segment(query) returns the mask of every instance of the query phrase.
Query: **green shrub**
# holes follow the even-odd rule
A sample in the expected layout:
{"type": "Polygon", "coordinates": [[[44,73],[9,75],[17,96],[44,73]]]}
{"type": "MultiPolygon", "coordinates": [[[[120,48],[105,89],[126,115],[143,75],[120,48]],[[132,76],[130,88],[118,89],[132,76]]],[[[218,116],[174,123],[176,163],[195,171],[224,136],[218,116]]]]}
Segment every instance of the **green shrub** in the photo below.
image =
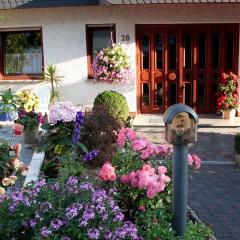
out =
{"type": "Polygon", "coordinates": [[[240,154],[240,133],[235,136],[234,148],[237,154],[240,154]]]}
{"type": "Polygon", "coordinates": [[[115,91],[105,91],[97,95],[94,101],[94,107],[101,105],[105,106],[108,110],[110,115],[117,119],[120,123],[125,125],[127,121],[129,112],[129,110],[127,102],[124,96],[119,93],[118,93],[115,91]]]}

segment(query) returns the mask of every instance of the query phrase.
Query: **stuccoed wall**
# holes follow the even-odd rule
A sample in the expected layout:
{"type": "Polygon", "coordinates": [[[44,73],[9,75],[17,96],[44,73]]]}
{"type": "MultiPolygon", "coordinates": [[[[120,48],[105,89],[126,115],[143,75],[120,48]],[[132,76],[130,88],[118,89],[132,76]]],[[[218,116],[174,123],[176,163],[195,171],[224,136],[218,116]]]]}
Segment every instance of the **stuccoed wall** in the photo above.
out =
{"type": "MultiPolygon", "coordinates": [[[[136,111],[136,67],[135,24],[155,24],[188,23],[240,23],[240,4],[203,4],[199,5],[195,4],[184,4],[176,5],[164,4],[166,5],[116,6],[88,7],[62,8],[42,9],[8,10],[0,11],[3,19],[0,24],[0,28],[36,27],[37,26],[42,27],[43,35],[43,39],[44,61],[45,65],[51,63],[56,64],[64,78],[61,90],[63,100],[70,100],[76,104],[90,106],[98,93],[106,89],[111,89],[116,90],[122,93],[126,96],[130,107],[130,111],[136,111]],[[130,41],[126,42],[131,59],[133,76],[130,84],[126,85],[112,85],[100,83],[93,83],[93,81],[87,79],[86,35],[86,24],[105,24],[108,23],[115,23],[117,42],[121,42],[121,34],[128,34],[130,37],[130,41]]],[[[0,81],[0,89],[11,87],[16,90],[26,87],[36,89],[40,87],[46,91],[42,83],[31,81],[0,81]]]]}

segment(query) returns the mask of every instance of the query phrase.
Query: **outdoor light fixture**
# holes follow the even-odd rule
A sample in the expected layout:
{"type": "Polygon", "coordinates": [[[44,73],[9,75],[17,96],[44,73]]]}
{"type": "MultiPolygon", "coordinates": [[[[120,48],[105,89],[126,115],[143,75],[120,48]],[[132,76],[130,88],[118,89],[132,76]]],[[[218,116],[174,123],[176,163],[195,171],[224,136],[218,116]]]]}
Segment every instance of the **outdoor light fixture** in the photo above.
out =
{"type": "Polygon", "coordinates": [[[165,124],[165,140],[172,144],[173,144],[173,210],[174,216],[173,223],[173,227],[179,237],[184,235],[187,222],[187,203],[188,181],[188,164],[187,160],[188,154],[188,144],[197,142],[197,131],[198,117],[196,113],[193,109],[186,105],[180,104],[175,104],[167,109],[163,117],[163,120],[165,124]]]}

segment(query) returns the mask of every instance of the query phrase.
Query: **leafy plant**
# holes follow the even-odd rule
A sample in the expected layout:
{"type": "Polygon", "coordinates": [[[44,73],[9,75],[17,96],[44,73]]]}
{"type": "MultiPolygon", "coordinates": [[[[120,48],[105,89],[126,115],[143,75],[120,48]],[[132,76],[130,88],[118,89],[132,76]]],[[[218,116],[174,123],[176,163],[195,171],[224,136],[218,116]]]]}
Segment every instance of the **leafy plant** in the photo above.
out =
{"type": "Polygon", "coordinates": [[[240,134],[238,134],[240,133],[236,134],[234,141],[234,148],[237,154],[240,154],[240,134]]]}
{"type": "Polygon", "coordinates": [[[49,64],[44,70],[44,77],[45,81],[46,81],[51,84],[50,99],[50,104],[53,105],[59,100],[60,92],[59,94],[58,87],[61,86],[60,82],[62,81],[63,77],[59,75],[57,68],[57,67],[52,64],[49,64]]]}
{"type": "Polygon", "coordinates": [[[117,137],[117,133],[121,127],[119,123],[111,116],[105,106],[98,105],[94,107],[92,112],[85,113],[83,124],[83,128],[81,132],[81,142],[86,145],[88,149],[98,149],[99,152],[96,158],[92,160],[87,162],[87,166],[91,166],[93,167],[100,166],[107,160],[111,159],[113,155],[116,150],[116,144],[115,144],[117,137]]]}
{"type": "Polygon", "coordinates": [[[11,112],[16,110],[17,108],[17,96],[14,94],[13,94],[11,89],[6,89],[8,90],[1,91],[0,94],[0,113],[5,112],[11,112]]]}
{"type": "Polygon", "coordinates": [[[98,94],[94,101],[94,108],[97,106],[101,105],[105,107],[108,111],[110,116],[114,117],[122,126],[126,126],[125,125],[127,122],[129,111],[128,105],[125,97],[121,94],[115,91],[105,91],[99,94],[98,94]]]}

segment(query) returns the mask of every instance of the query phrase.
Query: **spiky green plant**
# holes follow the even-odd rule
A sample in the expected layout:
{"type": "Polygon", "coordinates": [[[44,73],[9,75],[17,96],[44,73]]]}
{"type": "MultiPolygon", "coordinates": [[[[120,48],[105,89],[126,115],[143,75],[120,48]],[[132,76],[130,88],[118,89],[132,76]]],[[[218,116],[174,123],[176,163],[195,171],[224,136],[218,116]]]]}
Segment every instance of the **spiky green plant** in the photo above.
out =
{"type": "Polygon", "coordinates": [[[63,77],[59,75],[59,73],[56,66],[52,64],[49,64],[44,70],[44,77],[45,81],[46,81],[51,84],[50,99],[50,104],[53,105],[59,100],[60,93],[58,89],[59,85],[60,86],[62,85],[60,84],[63,79],[63,77]]]}

